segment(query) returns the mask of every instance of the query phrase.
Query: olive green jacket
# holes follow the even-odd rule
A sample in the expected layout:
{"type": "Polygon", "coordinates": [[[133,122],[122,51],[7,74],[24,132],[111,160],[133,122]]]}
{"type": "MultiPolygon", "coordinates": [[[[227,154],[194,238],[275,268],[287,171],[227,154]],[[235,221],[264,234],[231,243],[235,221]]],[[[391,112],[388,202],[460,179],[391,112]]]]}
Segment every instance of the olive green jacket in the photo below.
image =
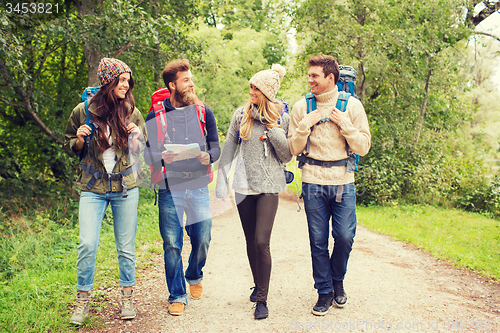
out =
{"type": "MultiPolygon", "coordinates": [[[[130,122],[136,124],[143,134],[138,137],[138,150],[129,154],[129,146],[118,148],[115,145],[116,159],[116,164],[112,173],[119,173],[131,167],[138,162],[138,170],[124,177],[126,189],[131,189],[137,186],[140,182],[140,172],[139,155],[144,149],[147,138],[145,130],[145,122],[143,116],[136,107],[130,117],[130,122]]],[[[86,123],[86,112],[84,103],[79,103],[73,110],[69,118],[65,133],[65,137],[64,148],[71,156],[76,155],[81,157],[81,165],[86,166],[88,161],[87,144],[79,151],[75,151],[74,147],[77,141],[76,133],[78,128],[86,123]]],[[[90,191],[95,193],[102,194],[108,192],[120,192],[123,190],[122,185],[122,180],[107,180],[103,178],[98,178],[90,191]]],[[[99,171],[106,172],[103,160],[103,152],[98,148],[96,140],[96,132],[95,128],[90,143],[90,155],[91,167],[99,171]]],[[[88,174],[84,171],[80,170],[75,186],[84,191],[89,191],[87,185],[92,178],[92,174],[88,174]]],[[[116,143],[116,134],[112,129],[113,145],[116,143]]],[[[89,112],[94,113],[94,105],[90,105],[89,112]]]]}

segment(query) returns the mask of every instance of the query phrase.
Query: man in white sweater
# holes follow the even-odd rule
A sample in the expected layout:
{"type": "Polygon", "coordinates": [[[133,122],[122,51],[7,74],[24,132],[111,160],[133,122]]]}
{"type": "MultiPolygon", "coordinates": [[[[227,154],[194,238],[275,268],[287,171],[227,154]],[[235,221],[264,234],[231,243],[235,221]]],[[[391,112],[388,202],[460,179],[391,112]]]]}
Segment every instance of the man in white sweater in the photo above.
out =
{"type": "Polygon", "coordinates": [[[371,137],[367,117],[362,104],[356,97],[349,97],[346,112],[342,112],[335,107],[339,96],[337,85],[340,75],[339,67],[333,56],[319,55],[309,59],[308,82],[315,97],[317,108],[308,113],[305,97],[293,106],[288,136],[291,153],[295,156],[303,154],[302,181],[302,191],[308,224],[313,270],[314,286],[319,295],[318,300],[312,311],[316,315],[325,315],[334,302],[339,307],[345,306],[347,299],[343,286],[343,282],[347,267],[347,263],[354,239],[356,228],[356,195],[354,183],[354,170],[348,161],[353,159],[352,153],[363,156],[367,154],[370,148],[371,137]],[[332,222],[331,232],[335,241],[333,251],[330,257],[328,247],[330,228],[330,218],[332,222]],[[307,149],[308,136],[311,146],[307,149]]]}

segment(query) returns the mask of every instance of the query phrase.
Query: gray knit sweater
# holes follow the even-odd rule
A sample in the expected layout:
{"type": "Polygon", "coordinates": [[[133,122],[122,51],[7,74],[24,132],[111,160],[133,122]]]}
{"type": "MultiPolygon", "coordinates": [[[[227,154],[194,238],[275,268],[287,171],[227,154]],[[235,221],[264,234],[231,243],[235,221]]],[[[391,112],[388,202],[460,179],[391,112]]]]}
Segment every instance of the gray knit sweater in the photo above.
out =
{"type": "MultiPolygon", "coordinates": [[[[220,159],[217,177],[216,192],[217,199],[225,199],[229,196],[228,182],[232,161],[236,159],[235,172],[232,185],[233,189],[246,189],[252,192],[265,193],[276,193],[286,190],[286,184],[283,163],[288,163],[292,158],[287,140],[287,136],[290,119],[289,115],[285,113],[281,116],[280,127],[275,127],[267,132],[265,120],[255,119],[252,130],[250,140],[239,140],[239,128],[242,115],[241,108],[234,112],[220,159]],[[266,140],[259,140],[262,135],[266,136],[266,140]]],[[[253,114],[255,115],[255,108],[253,114]]]]}

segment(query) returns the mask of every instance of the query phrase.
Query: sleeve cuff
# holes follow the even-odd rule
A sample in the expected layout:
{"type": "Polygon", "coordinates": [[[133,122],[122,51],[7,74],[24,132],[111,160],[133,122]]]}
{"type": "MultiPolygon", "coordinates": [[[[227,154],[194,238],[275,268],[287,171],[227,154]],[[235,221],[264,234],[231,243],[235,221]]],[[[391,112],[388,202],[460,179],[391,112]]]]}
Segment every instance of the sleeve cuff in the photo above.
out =
{"type": "Polygon", "coordinates": [[[302,132],[306,131],[312,127],[312,125],[308,123],[308,122],[304,120],[306,119],[302,119],[299,123],[298,128],[298,130],[302,132]]]}
{"type": "Polygon", "coordinates": [[[285,136],[285,133],[283,129],[279,127],[275,127],[271,128],[268,132],[268,136],[272,137],[276,135],[275,133],[281,131],[285,136]]]}

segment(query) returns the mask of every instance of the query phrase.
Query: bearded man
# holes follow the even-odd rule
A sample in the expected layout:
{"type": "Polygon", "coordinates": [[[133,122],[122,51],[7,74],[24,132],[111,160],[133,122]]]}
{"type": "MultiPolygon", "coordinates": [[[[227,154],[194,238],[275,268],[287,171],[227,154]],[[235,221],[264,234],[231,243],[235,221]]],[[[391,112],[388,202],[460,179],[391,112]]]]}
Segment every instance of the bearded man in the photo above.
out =
{"type": "Polygon", "coordinates": [[[163,101],[163,108],[160,112],[153,110],[148,114],[146,121],[147,130],[150,135],[144,155],[145,162],[160,172],[158,200],[159,214],[159,227],[163,241],[165,272],[170,304],[168,310],[171,315],[181,315],[188,302],[185,280],[190,286],[190,294],[193,299],[199,299],[202,294],[203,267],[206,261],[211,235],[212,222],[208,186],[210,179],[210,164],[215,162],[220,155],[217,125],[213,112],[208,107],[204,107],[195,95],[194,81],[187,58],[169,62],[163,71],[163,80],[171,95],[163,101]],[[181,160],[178,151],[170,150],[173,145],[199,144],[201,153],[196,157],[181,160]],[[181,255],[183,244],[184,228],[189,236],[192,247],[187,269],[184,273],[181,255]],[[165,133],[164,139],[157,140],[163,136],[160,130],[165,133]],[[186,222],[184,227],[184,214],[186,214],[186,222]]]}

